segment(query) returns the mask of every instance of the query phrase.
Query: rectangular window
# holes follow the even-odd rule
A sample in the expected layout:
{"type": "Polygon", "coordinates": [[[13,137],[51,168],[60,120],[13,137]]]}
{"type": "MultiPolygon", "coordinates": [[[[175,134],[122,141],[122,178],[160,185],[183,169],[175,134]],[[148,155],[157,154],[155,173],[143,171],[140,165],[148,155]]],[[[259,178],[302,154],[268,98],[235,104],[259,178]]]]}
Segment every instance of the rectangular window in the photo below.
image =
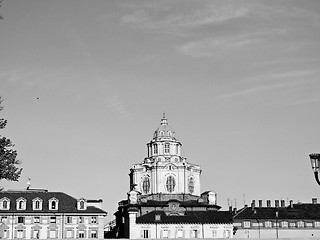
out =
{"type": "Polygon", "coordinates": [[[17,238],[18,238],[22,239],[23,237],[23,230],[17,230],[17,238]]]}
{"type": "Polygon", "coordinates": [[[197,230],[193,230],[193,236],[192,237],[194,238],[198,238],[198,231],[197,230]]]}
{"type": "Polygon", "coordinates": [[[50,230],[49,233],[49,238],[56,238],[56,231],[54,230],[50,230]]]}
{"type": "Polygon", "coordinates": [[[35,239],[39,239],[40,237],[40,231],[38,230],[34,230],[33,235],[34,240],[35,239]]]}
{"type": "Polygon", "coordinates": [[[24,217],[18,217],[18,223],[20,223],[24,224],[24,217]]]}
{"type": "Polygon", "coordinates": [[[319,221],[315,221],[314,224],[315,229],[316,228],[320,228],[320,222],[319,221]]]}
{"type": "Polygon", "coordinates": [[[164,153],[170,153],[170,145],[167,143],[166,142],[164,149],[164,153]]]}
{"type": "Polygon", "coordinates": [[[251,226],[251,222],[249,221],[244,221],[243,223],[243,227],[246,228],[250,228],[251,226]]]}
{"type": "Polygon", "coordinates": [[[91,219],[91,223],[95,223],[93,224],[97,223],[97,217],[92,217],[91,219]]]}
{"type": "Polygon", "coordinates": [[[288,228],[288,222],[284,221],[281,222],[281,227],[284,228],[288,228]]]}
{"type": "Polygon", "coordinates": [[[217,230],[212,230],[212,236],[213,238],[217,238],[217,230]]]}
{"type": "Polygon", "coordinates": [[[73,223],[72,222],[72,217],[68,216],[66,219],[66,223],[69,224],[73,223]]]}
{"type": "Polygon", "coordinates": [[[79,223],[84,223],[84,217],[79,217],[79,223]]]}
{"type": "Polygon", "coordinates": [[[66,233],[66,238],[73,238],[73,230],[67,230],[66,233]]]}
{"type": "Polygon", "coordinates": [[[143,230],[143,238],[149,238],[149,230],[143,230]]]}
{"type": "Polygon", "coordinates": [[[85,232],[83,230],[79,230],[78,237],[79,238],[85,238],[85,232]]]}
{"type": "Polygon", "coordinates": [[[304,228],[305,225],[303,221],[299,221],[298,223],[297,221],[297,227],[300,228],[304,228]]]}
{"type": "Polygon", "coordinates": [[[267,228],[271,228],[272,226],[272,222],[270,221],[266,221],[265,224],[266,229],[267,228]]]}
{"type": "Polygon", "coordinates": [[[183,238],[183,230],[182,229],[178,229],[177,232],[177,238],[183,238]]]}
{"type": "Polygon", "coordinates": [[[163,237],[164,238],[168,238],[168,230],[164,229],[166,230],[163,230],[162,238],[163,237]]]}
{"type": "Polygon", "coordinates": [[[295,228],[296,226],[295,222],[290,222],[290,228],[295,228]]]}
{"type": "Polygon", "coordinates": [[[97,238],[97,231],[95,230],[91,230],[91,238],[97,238]]]}
{"type": "Polygon", "coordinates": [[[40,223],[40,217],[39,216],[35,216],[33,220],[34,220],[34,223],[40,223]]]}
{"type": "Polygon", "coordinates": [[[56,223],[56,217],[50,217],[50,223],[56,223]]]}

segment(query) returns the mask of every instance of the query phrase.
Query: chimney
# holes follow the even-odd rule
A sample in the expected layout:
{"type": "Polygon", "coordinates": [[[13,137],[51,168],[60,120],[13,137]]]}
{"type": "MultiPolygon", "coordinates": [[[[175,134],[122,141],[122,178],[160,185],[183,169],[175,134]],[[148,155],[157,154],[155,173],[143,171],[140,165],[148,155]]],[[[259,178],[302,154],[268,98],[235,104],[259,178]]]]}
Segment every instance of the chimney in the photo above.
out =
{"type": "Polygon", "coordinates": [[[232,206],[229,206],[229,212],[232,212],[232,206]]]}
{"type": "Polygon", "coordinates": [[[317,204],[317,198],[312,198],[312,204],[317,204]]]}
{"type": "Polygon", "coordinates": [[[275,207],[278,208],[279,206],[279,200],[275,200],[275,207]]]}
{"type": "Polygon", "coordinates": [[[261,208],[263,204],[262,205],[262,200],[259,200],[259,208],[261,208]]]}
{"type": "Polygon", "coordinates": [[[237,208],[234,208],[233,211],[234,214],[238,213],[237,212],[237,208]]]}
{"type": "Polygon", "coordinates": [[[255,207],[255,200],[252,200],[251,207],[253,211],[255,207]]]}
{"type": "Polygon", "coordinates": [[[269,200],[267,200],[267,207],[271,207],[271,201],[269,200]]]}
{"type": "Polygon", "coordinates": [[[290,208],[293,208],[293,200],[290,200],[290,208]]]}

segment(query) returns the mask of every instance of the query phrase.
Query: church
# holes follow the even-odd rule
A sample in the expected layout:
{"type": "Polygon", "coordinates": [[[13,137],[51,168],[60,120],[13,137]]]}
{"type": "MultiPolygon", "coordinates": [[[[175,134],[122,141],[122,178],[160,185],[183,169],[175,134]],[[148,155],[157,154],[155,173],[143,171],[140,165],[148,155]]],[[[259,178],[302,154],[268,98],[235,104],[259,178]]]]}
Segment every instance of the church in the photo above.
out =
{"type": "Polygon", "coordinates": [[[168,123],[166,116],[163,114],[160,125],[155,131],[152,139],[147,145],[147,155],[142,162],[135,164],[131,167],[129,175],[130,183],[130,190],[127,194],[127,199],[120,201],[118,205],[118,209],[115,214],[116,220],[116,225],[114,229],[114,237],[134,239],[141,238],[232,238],[233,234],[232,213],[228,211],[218,211],[221,207],[217,205],[217,194],[212,191],[206,191],[201,193],[201,175],[202,171],[200,166],[189,162],[181,155],[182,143],[176,138],[175,133],[168,123]]]}

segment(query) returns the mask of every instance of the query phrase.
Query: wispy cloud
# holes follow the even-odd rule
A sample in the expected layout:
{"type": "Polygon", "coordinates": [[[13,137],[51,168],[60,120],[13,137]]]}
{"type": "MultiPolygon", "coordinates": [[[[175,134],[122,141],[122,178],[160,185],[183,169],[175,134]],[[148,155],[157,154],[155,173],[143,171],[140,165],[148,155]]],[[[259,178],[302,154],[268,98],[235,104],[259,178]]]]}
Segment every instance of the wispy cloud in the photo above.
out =
{"type": "Polygon", "coordinates": [[[240,34],[236,34],[224,36],[218,36],[185,43],[182,45],[177,47],[178,52],[188,56],[197,57],[207,57],[212,56],[216,54],[218,50],[227,50],[227,51],[245,47],[247,46],[251,46],[260,44],[264,41],[266,41],[271,38],[275,38],[276,36],[286,34],[286,29],[271,29],[269,30],[251,32],[240,34]]]}
{"type": "Polygon", "coordinates": [[[126,5],[126,8],[130,10],[130,12],[121,18],[121,22],[128,25],[163,33],[182,34],[191,29],[208,26],[209,25],[220,23],[239,18],[245,16],[249,10],[248,6],[238,6],[234,5],[229,2],[214,2],[208,1],[192,2],[188,1],[183,4],[176,5],[172,2],[161,1],[156,4],[153,0],[150,4],[145,2],[141,5],[126,5]]]}
{"type": "Polygon", "coordinates": [[[108,96],[106,100],[107,107],[111,110],[110,111],[120,116],[120,118],[121,118],[128,121],[131,120],[131,116],[129,112],[126,109],[123,103],[119,97],[120,96],[114,95],[110,96],[108,96]]]}

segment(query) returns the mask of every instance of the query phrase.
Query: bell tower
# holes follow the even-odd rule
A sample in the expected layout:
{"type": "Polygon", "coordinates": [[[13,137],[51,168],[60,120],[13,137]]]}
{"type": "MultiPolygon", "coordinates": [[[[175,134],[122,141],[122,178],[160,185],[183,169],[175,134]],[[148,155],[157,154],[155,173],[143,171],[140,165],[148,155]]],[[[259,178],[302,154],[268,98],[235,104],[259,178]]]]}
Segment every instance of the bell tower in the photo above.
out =
{"type": "Polygon", "coordinates": [[[155,131],[151,140],[147,145],[147,157],[140,163],[133,165],[130,170],[130,190],[134,189],[140,192],[142,198],[144,197],[148,199],[156,199],[167,195],[170,198],[185,199],[186,194],[189,196],[200,197],[200,180],[201,170],[200,166],[193,164],[187,162],[186,158],[181,155],[182,143],[175,137],[175,133],[169,125],[164,113],[159,126],[155,131]]]}

